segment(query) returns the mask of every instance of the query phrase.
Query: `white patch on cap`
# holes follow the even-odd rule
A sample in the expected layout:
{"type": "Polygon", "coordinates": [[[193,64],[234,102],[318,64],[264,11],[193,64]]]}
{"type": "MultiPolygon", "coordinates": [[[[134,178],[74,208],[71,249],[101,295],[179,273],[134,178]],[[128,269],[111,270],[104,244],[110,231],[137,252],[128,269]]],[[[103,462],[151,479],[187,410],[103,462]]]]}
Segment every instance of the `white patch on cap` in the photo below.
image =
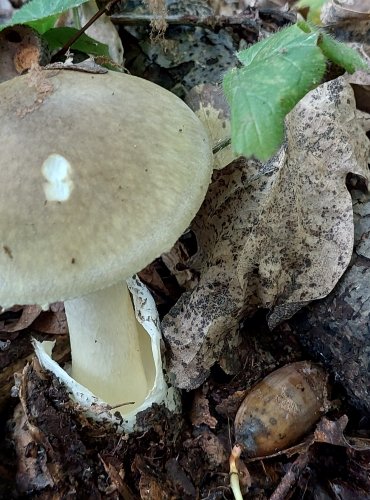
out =
{"type": "Polygon", "coordinates": [[[73,188],[73,183],[70,177],[72,172],[72,167],[66,158],[58,154],[51,154],[45,161],[42,166],[42,171],[43,175],[47,181],[43,186],[47,201],[57,201],[62,202],[68,200],[73,188]]]}

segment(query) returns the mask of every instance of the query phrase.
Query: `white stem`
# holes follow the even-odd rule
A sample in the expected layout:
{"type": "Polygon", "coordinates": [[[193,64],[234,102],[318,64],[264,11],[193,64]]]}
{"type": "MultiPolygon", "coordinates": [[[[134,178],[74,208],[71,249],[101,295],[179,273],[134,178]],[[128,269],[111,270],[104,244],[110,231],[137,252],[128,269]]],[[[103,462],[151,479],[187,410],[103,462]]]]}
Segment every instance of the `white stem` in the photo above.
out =
{"type": "Polygon", "coordinates": [[[118,409],[123,413],[128,413],[143,403],[153,386],[155,371],[149,336],[137,321],[125,281],[111,287],[80,298],[66,301],[65,306],[70,335],[72,359],[72,369],[71,376],[78,382],[104,401],[113,406],[119,405],[126,402],[134,401],[135,405],[124,406],[118,409]]]}

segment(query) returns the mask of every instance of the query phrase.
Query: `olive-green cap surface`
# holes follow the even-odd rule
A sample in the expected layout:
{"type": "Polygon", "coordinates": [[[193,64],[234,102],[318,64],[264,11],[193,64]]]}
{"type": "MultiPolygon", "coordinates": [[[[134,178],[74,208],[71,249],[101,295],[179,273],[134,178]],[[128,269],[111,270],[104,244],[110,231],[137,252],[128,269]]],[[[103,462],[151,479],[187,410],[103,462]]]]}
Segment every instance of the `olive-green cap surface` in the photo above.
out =
{"type": "Polygon", "coordinates": [[[212,155],[206,132],[194,113],[176,96],[148,81],[121,73],[93,74],[71,71],[40,71],[16,78],[0,84],[0,126],[1,148],[0,165],[1,187],[0,214],[0,306],[7,307],[16,304],[36,303],[41,304],[81,296],[111,285],[139,271],[173,244],[195,215],[205,195],[211,176],[212,155]]]}

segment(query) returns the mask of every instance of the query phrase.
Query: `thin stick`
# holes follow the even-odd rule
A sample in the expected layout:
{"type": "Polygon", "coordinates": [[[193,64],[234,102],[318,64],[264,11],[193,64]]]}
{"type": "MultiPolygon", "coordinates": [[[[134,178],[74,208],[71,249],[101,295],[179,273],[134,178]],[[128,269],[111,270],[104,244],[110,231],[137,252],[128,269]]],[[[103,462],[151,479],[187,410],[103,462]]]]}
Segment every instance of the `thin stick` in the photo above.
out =
{"type": "Polygon", "coordinates": [[[87,29],[100,17],[105,13],[109,13],[111,7],[120,0],[111,0],[107,5],[103,7],[97,12],[93,16],[86,24],[73,35],[57,53],[53,56],[52,61],[56,61],[57,60],[64,55],[65,55],[70,48],[87,29]]]}
{"type": "MultiPolygon", "coordinates": [[[[211,15],[209,16],[200,16],[188,14],[168,15],[162,19],[169,25],[184,25],[197,26],[214,29],[215,27],[238,26],[248,27],[253,31],[259,33],[259,25],[258,21],[249,18],[242,13],[234,16],[211,15]]],[[[113,23],[127,25],[143,25],[150,24],[157,17],[149,14],[132,14],[123,12],[110,16],[113,23]]],[[[291,23],[296,21],[296,16],[292,13],[286,13],[277,11],[273,9],[259,9],[259,13],[276,18],[287,23],[291,23]]]]}
{"type": "Polygon", "coordinates": [[[308,462],[308,454],[299,455],[299,456],[291,465],[272,495],[269,500],[284,500],[287,496],[290,490],[296,483],[302,471],[306,466],[308,462]]]}
{"type": "MultiPolygon", "coordinates": [[[[258,32],[258,27],[257,22],[242,16],[200,16],[188,14],[181,14],[177,15],[169,15],[164,17],[163,20],[169,25],[182,25],[197,26],[207,28],[211,28],[236,25],[239,26],[245,26],[251,29],[255,32],[258,32]]],[[[129,26],[145,25],[150,24],[157,17],[149,14],[136,14],[122,13],[112,15],[111,18],[112,22],[116,24],[121,24],[129,26]]]]}
{"type": "Polygon", "coordinates": [[[215,154],[227,147],[231,144],[231,138],[229,138],[222,140],[220,143],[215,146],[214,146],[212,150],[213,154],[215,154]]]}
{"type": "Polygon", "coordinates": [[[112,406],[113,405],[107,405],[109,406],[109,410],[112,410],[118,408],[122,406],[131,405],[135,404],[135,402],[123,402],[125,403],[116,404],[112,406]]]}

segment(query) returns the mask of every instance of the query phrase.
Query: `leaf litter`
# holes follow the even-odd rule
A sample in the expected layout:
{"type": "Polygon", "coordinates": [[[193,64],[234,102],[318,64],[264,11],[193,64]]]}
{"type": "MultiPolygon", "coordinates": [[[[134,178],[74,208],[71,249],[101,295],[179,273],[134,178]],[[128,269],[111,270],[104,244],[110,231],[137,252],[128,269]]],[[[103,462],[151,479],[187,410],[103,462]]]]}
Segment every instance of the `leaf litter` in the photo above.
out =
{"type": "Polygon", "coordinates": [[[201,273],[199,284],[193,291],[184,293],[163,321],[163,332],[169,348],[170,373],[176,386],[189,390],[199,386],[206,378],[212,365],[219,360],[230,339],[237,339],[239,321],[262,308],[270,309],[269,323],[271,327],[288,318],[310,301],[326,296],[333,288],[349,264],[353,247],[353,214],[351,197],[346,187],[346,175],[351,172],[369,181],[368,161],[369,143],[358,116],[353,92],[349,84],[341,77],[312,90],[286,118],[286,141],[278,154],[265,164],[252,160],[238,160],[215,174],[205,201],[191,228],[197,237],[198,251],[190,264],[201,273]]]}

